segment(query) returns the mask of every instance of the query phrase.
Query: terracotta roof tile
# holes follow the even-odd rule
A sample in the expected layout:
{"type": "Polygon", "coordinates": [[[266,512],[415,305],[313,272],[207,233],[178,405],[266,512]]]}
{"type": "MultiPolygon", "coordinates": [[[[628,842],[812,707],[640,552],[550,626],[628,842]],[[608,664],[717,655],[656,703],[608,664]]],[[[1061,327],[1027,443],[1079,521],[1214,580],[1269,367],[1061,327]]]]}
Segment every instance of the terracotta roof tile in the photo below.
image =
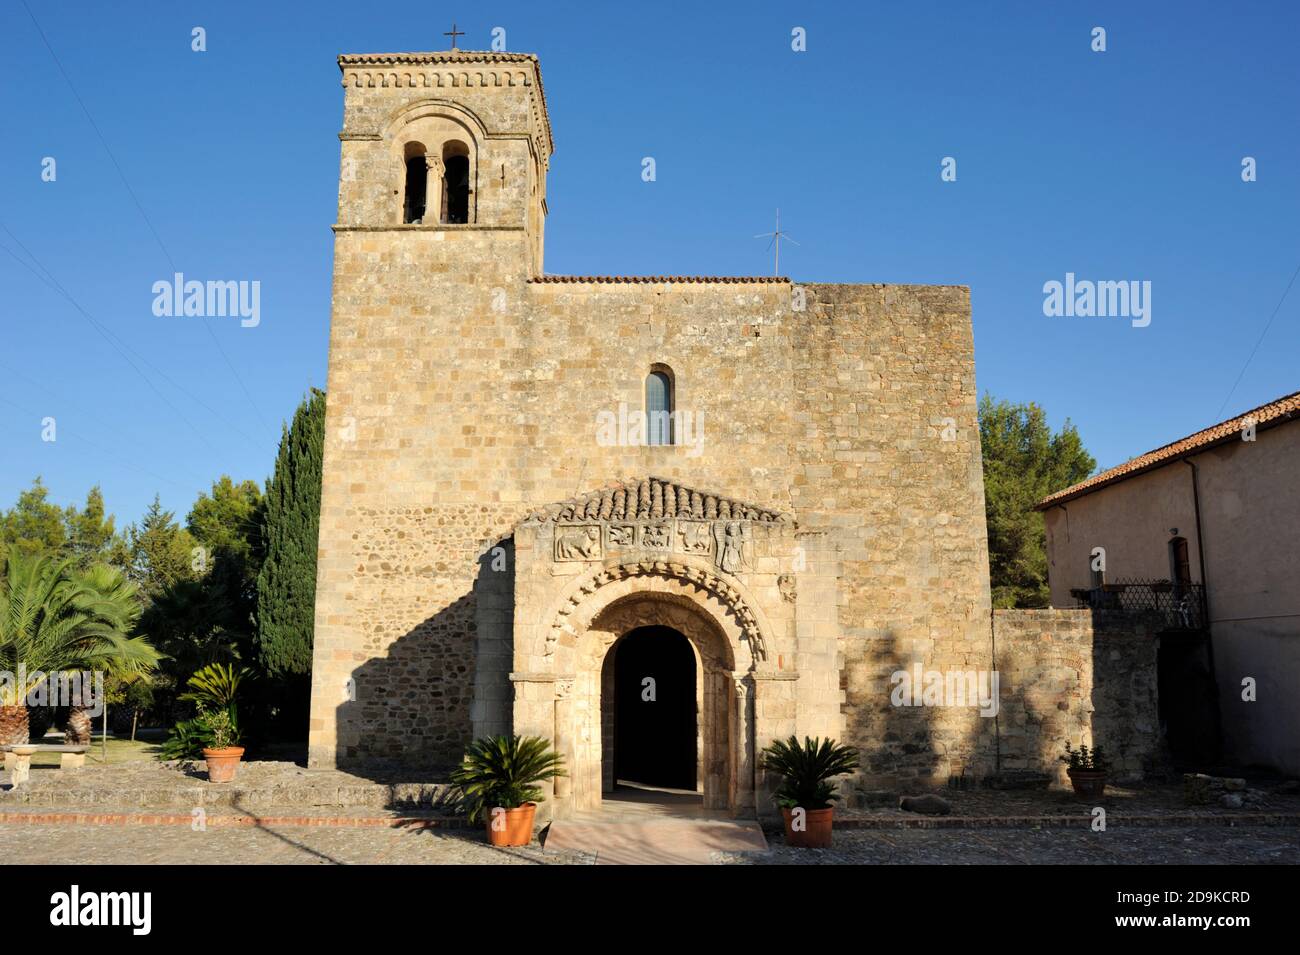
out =
{"type": "Polygon", "coordinates": [[[1106,486],[1159,467],[1238,436],[1249,418],[1258,426],[1280,424],[1300,414],[1300,392],[1295,392],[1130,460],[1046,497],[1035,506],[1035,510],[1043,510],[1058,503],[1085,495],[1106,486]]]}
{"type": "Polygon", "coordinates": [[[545,275],[532,277],[529,282],[541,284],[790,284],[790,279],[786,277],[764,276],[584,276],[545,275]]]}
{"type": "Polygon", "coordinates": [[[782,513],[686,486],[674,481],[654,476],[638,479],[628,479],[538,510],[527,516],[526,521],[595,521],[680,518],[698,520],[749,520],[763,522],[781,522],[788,519],[782,513]]]}

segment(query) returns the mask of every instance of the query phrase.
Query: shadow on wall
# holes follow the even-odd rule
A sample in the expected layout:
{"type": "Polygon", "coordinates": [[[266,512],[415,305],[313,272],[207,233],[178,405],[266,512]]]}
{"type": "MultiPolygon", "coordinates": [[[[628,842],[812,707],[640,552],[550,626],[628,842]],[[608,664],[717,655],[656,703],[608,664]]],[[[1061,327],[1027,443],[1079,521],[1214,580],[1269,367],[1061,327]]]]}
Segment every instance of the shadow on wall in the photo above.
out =
{"type": "Polygon", "coordinates": [[[1166,766],[1157,711],[1156,676],[1156,638],[1149,621],[1126,614],[1073,610],[1003,610],[994,614],[996,662],[1003,690],[995,740],[996,764],[1002,773],[1043,772],[1066,784],[1065,765],[1059,761],[1066,743],[1101,745],[1108,755],[1115,781],[1139,779],[1166,766]]]}
{"type": "Polygon", "coordinates": [[[377,782],[409,781],[420,776],[443,780],[458,763],[470,739],[475,665],[476,602],[474,593],[465,594],[395,640],[384,654],[363,663],[352,671],[352,685],[339,691],[346,699],[335,711],[338,746],[338,769],[377,782]]]}
{"type": "Polygon", "coordinates": [[[1132,780],[1167,771],[1172,765],[1159,706],[1159,652],[1165,620],[1158,614],[1136,614],[1093,609],[1091,616],[1092,683],[1091,690],[1091,728],[1093,745],[1101,745],[1109,755],[1113,777],[1116,781],[1132,780]]]}
{"type": "Polygon", "coordinates": [[[865,804],[889,791],[917,791],[982,785],[990,777],[1042,772],[1065,779],[1059,759],[1067,738],[1078,743],[1088,728],[1093,703],[1089,700],[1084,657],[1089,649],[1052,631],[1052,622],[1046,617],[1020,623],[1046,632],[1030,640],[1009,629],[999,634],[997,645],[987,642],[949,661],[929,660],[891,631],[865,640],[865,652],[846,670],[844,680],[848,698],[859,702],[845,709],[845,734],[861,753],[862,767],[854,784],[862,793],[849,793],[850,806],[865,804]],[[927,681],[936,678],[944,689],[937,703],[926,695],[927,681]],[[986,707],[997,675],[996,711],[986,707]],[[960,695],[951,681],[961,681],[966,688],[960,695]]]}
{"type": "Polygon", "coordinates": [[[890,681],[895,672],[909,670],[915,657],[892,629],[880,634],[847,639],[860,645],[855,652],[846,652],[848,662],[840,678],[848,702],[844,706],[845,740],[859,750],[860,768],[846,799],[849,808],[859,808],[869,800],[871,791],[891,789],[910,783],[928,785],[938,775],[945,760],[933,726],[933,711],[925,707],[895,706],[890,698],[896,685],[890,681]]]}

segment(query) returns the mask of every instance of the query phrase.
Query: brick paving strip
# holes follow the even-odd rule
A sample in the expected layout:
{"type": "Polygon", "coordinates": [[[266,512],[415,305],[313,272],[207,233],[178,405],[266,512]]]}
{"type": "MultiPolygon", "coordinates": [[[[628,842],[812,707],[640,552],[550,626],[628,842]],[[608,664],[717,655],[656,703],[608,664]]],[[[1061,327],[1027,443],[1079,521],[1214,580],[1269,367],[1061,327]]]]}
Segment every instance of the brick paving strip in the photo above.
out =
{"type": "MultiPolygon", "coordinates": [[[[238,815],[209,812],[203,816],[206,827],[285,827],[464,829],[468,826],[463,818],[429,815],[265,815],[256,814],[238,815]]],[[[0,811],[0,824],[114,826],[192,826],[196,818],[190,813],[126,812],[66,812],[0,811]]]]}
{"type": "MultiPolygon", "coordinates": [[[[468,829],[464,818],[440,815],[241,814],[206,812],[205,825],[212,827],[311,827],[350,828],[468,829]]],[[[1093,823],[1092,815],[1020,815],[1016,816],[939,816],[933,817],[883,816],[836,819],[836,830],[1039,829],[1088,829],[1093,823]]],[[[1209,828],[1248,826],[1281,827],[1300,826],[1300,813],[1219,813],[1109,814],[1107,827],[1186,827],[1209,828]]],[[[0,812],[0,824],[116,826],[192,826],[195,817],[190,813],[128,812],[59,812],[14,810],[0,812]]]]}

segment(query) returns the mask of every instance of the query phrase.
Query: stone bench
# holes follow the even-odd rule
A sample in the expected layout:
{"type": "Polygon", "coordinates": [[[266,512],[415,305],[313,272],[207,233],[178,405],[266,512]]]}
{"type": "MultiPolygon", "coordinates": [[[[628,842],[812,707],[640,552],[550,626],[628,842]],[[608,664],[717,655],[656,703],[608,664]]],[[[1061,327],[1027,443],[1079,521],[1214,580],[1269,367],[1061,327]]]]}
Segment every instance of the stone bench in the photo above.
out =
{"type": "Polygon", "coordinates": [[[4,769],[11,774],[11,784],[16,785],[29,779],[31,758],[36,752],[57,752],[61,754],[60,768],[66,770],[83,768],[89,745],[65,744],[9,744],[0,747],[4,754],[4,769]]]}

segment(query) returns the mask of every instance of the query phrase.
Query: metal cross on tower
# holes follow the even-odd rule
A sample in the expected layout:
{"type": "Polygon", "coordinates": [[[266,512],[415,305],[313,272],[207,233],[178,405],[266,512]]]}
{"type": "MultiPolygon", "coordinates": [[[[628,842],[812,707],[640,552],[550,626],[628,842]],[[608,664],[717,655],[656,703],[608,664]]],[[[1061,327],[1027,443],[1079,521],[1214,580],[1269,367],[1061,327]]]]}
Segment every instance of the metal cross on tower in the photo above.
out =
{"type": "Polygon", "coordinates": [[[443,33],[443,35],[451,37],[451,49],[457,49],[456,37],[465,35],[463,31],[457,31],[456,24],[457,23],[453,22],[452,30],[443,33]]]}

